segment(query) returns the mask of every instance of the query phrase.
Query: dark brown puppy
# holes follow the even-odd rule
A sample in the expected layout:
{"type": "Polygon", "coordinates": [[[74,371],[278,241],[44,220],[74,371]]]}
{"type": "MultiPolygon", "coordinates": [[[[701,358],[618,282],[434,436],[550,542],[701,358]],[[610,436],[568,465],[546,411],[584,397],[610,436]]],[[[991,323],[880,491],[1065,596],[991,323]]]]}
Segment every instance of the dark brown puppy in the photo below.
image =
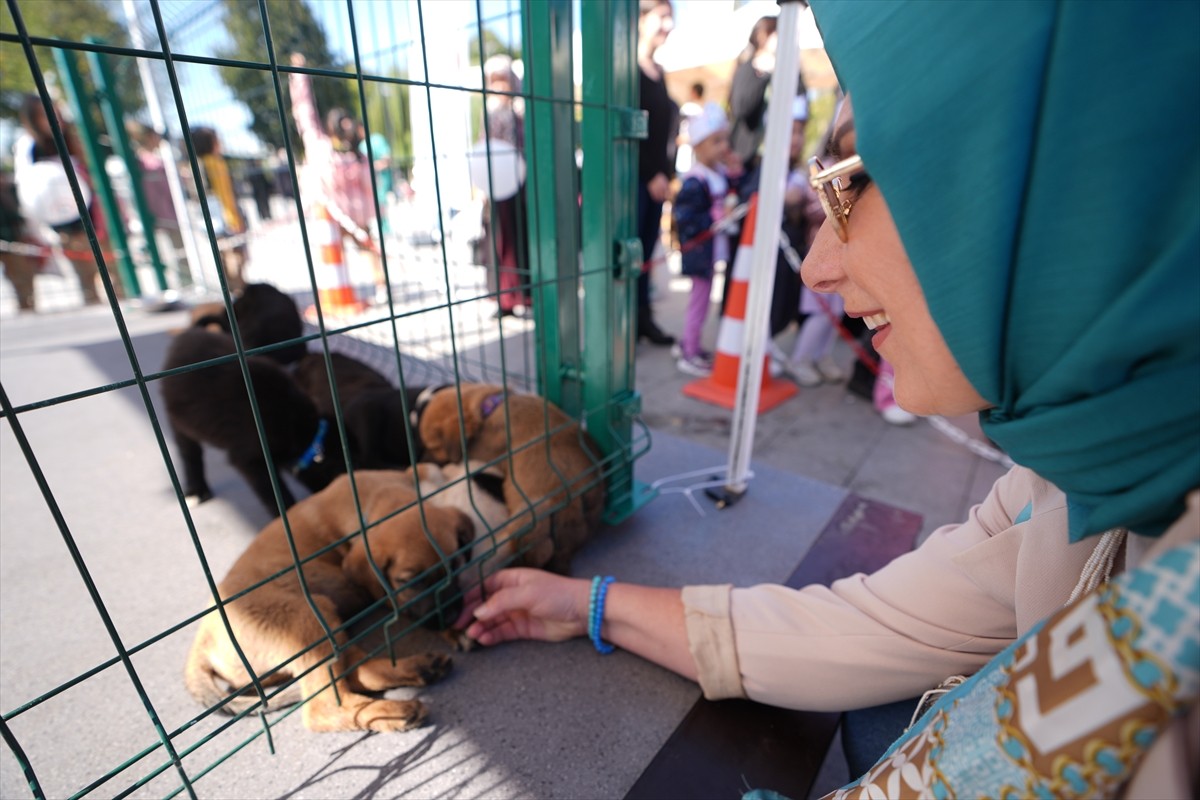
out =
{"type": "MultiPolygon", "coordinates": [[[[379,389],[389,390],[395,388],[383,375],[361,361],[339,353],[331,352],[329,356],[340,402],[343,407],[364,392],[379,389]]],[[[296,362],[292,374],[300,388],[314,401],[320,413],[331,416],[334,411],[334,401],[327,372],[324,353],[313,352],[306,354],[296,362]]]]}
{"type": "MultiPolygon", "coordinates": [[[[306,344],[298,341],[303,332],[303,324],[295,303],[290,297],[270,284],[255,283],[246,285],[233,302],[233,310],[245,350],[250,351],[270,345],[292,342],[289,346],[266,351],[260,354],[282,364],[291,364],[302,358],[307,352],[306,344]]],[[[191,317],[192,325],[203,327],[215,324],[227,333],[232,334],[232,328],[223,303],[203,303],[192,309],[191,317]]]]}
{"type": "MultiPolygon", "coordinates": [[[[236,359],[162,378],[161,390],[183,467],[185,496],[201,503],[214,496],[205,476],[202,443],[226,451],[231,465],[240,472],[269,511],[278,512],[243,373],[236,359]]],[[[246,361],[258,406],[270,457],[278,471],[291,470],[311,492],[325,488],[334,477],[346,470],[336,427],[320,416],[314,403],[278,363],[262,356],[247,356],[246,361]]],[[[193,326],[173,338],[163,368],[169,370],[234,354],[234,339],[222,331],[193,326]]],[[[291,506],[295,499],[285,483],[279,482],[284,505],[291,506]]]]}
{"type": "MultiPolygon", "coordinates": [[[[222,599],[247,592],[225,606],[231,629],[256,675],[278,670],[261,682],[270,687],[292,678],[299,679],[300,697],[289,691],[271,698],[271,709],[306,699],[301,713],[305,726],[314,731],[372,730],[396,732],[420,725],[428,713],[420,701],[379,699],[365,694],[402,686],[423,686],[442,678],[452,666],[448,655],[428,653],[393,660],[388,656],[369,658],[358,646],[348,645],[342,623],[367,607],[373,598],[368,586],[379,586],[372,573],[356,584],[347,556],[354,548],[363,551],[360,523],[348,475],[340,477],[324,490],[296,504],[287,514],[304,581],[299,578],[281,518],[264,527],[217,588],[222,599]],[[305,595],[305,586],[322,619],[318,621],[305,595]],[[327,628],[342,647],[336,652],[328,640],[327,628]],[[255,585],[282,571],[263,586],[255,585]]],[[[472,534],[471,522],[455,510],[428,508],[424,525],[413,504],[418,500],[408,478],[392,471],[355,471],[355,482],[363,515],[369,524],[408,507],[370,530],[372,555],[389,573],[417,578],[395,594],[400,603],[417,596],[425,586],[443,579],[438,570],[444,563],[429,538],[445,553],[454,554],[472,534]]],[[[214,609],[203,618],[187,661],[185,680],[190,693],[208,707],[234,696],[221,709],[233,715],[252,708],[259,700],[243,663],[230,640],[220,616],[214,609]]]]}
{"type": "MultiPolygon", "coordinates": [[[[330,363],[336,384],[353,465],[355,469],[402,469],[420,461],[421,451],[417,432],[411,431],[416,454],[410,452],[408,415],[425,387],[409,388],[403,391],[395,388],[383,375],[356,359],[337,353],[330,353],[330,363]]],[[[323,417],[334,418],[334,403],[324,357],[322,353],[309,353],[299,360],[293,370],[293,376],[304,392],[312,398],[323,417]]]]}
{"type": "Polygon", "coordinates": [[[420,435],[427,459],[443,464],[468,460],[497,466],[505,472],[504,499],[512,519],[496,535],[501,559],[523,550],[516,563],[566,573],[572,556],[597,527],[604,506],[605,488],[598,464],[599,450],[589,435],[559,408],[537,396],[506,393],[502,387],[485,384],[461,384],[461,418],[467,441],[467,453],[463,453],[458,394],[454,386],[436,391],[418,411],[420,435]]]}

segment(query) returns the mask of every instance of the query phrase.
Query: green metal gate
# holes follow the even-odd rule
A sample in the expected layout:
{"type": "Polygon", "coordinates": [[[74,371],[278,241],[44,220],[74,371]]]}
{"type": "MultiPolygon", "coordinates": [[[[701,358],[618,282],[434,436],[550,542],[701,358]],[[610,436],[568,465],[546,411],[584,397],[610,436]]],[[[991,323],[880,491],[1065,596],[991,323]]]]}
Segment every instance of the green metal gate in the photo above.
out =
{"type": "MultiPolygon", "coordinates": [[[[273,108],[286,135],[286,176],[300,185],[286,96],[288,43],[273,39],[272,15],[280,9],[266,0],[215,1],[129,0],[147,35],[142,46],[60,38],[59,31],[32,29],[25,21],[35,0],[6,0],[0,16],[0,73],[27,72],[45,108],[57,99],[73,107],[112,234],[106,243],[84,215],[92,256],[100,267],[107,307],[104,327],[128,363],[106,379],[0,368],[0,416],[3,420],[0,489],[8,513],[27,506],[17,486],[34,486],[42,517],[33,525],[0,525],[9,565],[25,579],[44,569],[49,593],[63,591],[50,577],[63,572],[95,612],[47,627],[35,611],[41,600],[6,595],[0,629],[0,734],[5,741],[3,794],[25,784],[33,797],[197,794],[197,781],[250,744],[274,751],[273,730],[286,716],[223,719],[208,708],[177,723],[169,690],[146,688],[180,681],[144,671],[153,651],[176,644],[211,607],[217,581],[206,551],[208,532],[185,501],[158,402],[160,363],[147,361],[149,330],[164,338],[148,309],[171,302],[167,290],[233,307],[204,184],[194,178],[189,208],[208,260],[208,294],[195,272],[164,268],[152,235],[143,235],[138,265],[121,215],[138,217],[143,231],[151,227],[136,188],[122,211],[103,166],[110,151],[137,177],[114,86],[135,76],[139,60],[153,64],[178,131],[193,126],[195,76],[221,67],[261,75],[264,107],[273,108]],[[96,518],[115,536],[130,535],[144,521],[174,519],[154,535],[186,545],[211,595],[195,599],[193,613],[153,631],[141,631],[136,610],[160,602],[139,570],[182,570],[180,563],[148,563],[136,553],[118,566],[87,558],[96,518]],[[41,419],[84,418],[118,398],[136,405],[147,450],[123,451],[120,462],[89,450],[89,433],[65,451],[86,465],[92,480],[114,486],[103,507],[80,509],[62,463],[49,459],[41,419]],[[30,728],[54,724],[86,729],[105,708],[101,692],[135,693],[145,717],[136,736],[115,728],[104,741],[67,738],[48,751],[30,728]],[[180,32],[210,27],[232,10],[261,24],[261,50],[249,61],[196,50],[180,32]],[[171,497],[161,509],[133,505],[148,502],[145,487],[127,490],[117,476],[132,463],[150,471],[171,497]],[[109,652],[66,675],[38,666],[78,639],[86,652],[109,652]],[[63,552],[54,562],[20,563],[20,538],[57,538],[63,552]],[[38,640],[37,653],[16,644],[38,640]],[[118,301],[118,286],[132,299],[118,301]]],[[[607,521],[623,520],[648,499],[648,490],[633,479],[633,462],[650,447],[634,382],[634,283],[643,259],[634,231],[636,140],[646,132],[636,95],[636,3],[631,0],[532,0],[506,3],[501,23],[518,32],[524,65],[525,145],[533,318],[517,326],[485,314],[496,294],[465,278],[442,204],[444,185],[435,181],[438,241],[425,249],[380,234],[387,301],[359,315],[330,314],[318,297],[319,258],[302,192],[294,196],[293,217],[251,240],[263,269],[271,269],[269,235],[304,254],[289,295],[312,312],[302,341],[315,352],[355,354],[403,385],[469,380],[499,382],[537,393],[582,421],[602,451],[593,480],[607,483],[607,521]]],[[[349,0],[313,0],[309,7],[344,20],[348,59],[307,69],[315,78],[351,85],[369,135],[373,129],[413,123],[400,108],[372,115],[373,100],[391,89],[425,96],[432,119],[435,95],[462,93],[480,106],[487,94],[480,84],[454,85],[428,69],[425,22],[436,1],[401,4],[414,25],[391,45],[407,47],[423,68],[397,75],[359,45],[381,26],[395,24],[396,5],[349,0]]],[[[390,645],[416,627],[395,602],[384,599],[368,631],[390,645]]],[[[0,333],[17,353],[52,325],[0,316],[0,333]]],[[[478,0],[463,35],[474,34],[481,85],[490,20],[478,0]]],[[[58,317],[59,339],[85,327],[68,311],[58,317]]],[[[185,172],[201,172],[194,143],[184,137],[185,172]]],[[[247,352],[239,340],[235,361],[249,386],[247,352]]],[[[80,353],[95,345],[95,331],[78,336],[80,353]]],[[[80,179],[64,159],[81,209],[80,179]]],[[[249,391],[264,450],[262,412],[249,391]]],[[[60,151],[67,149],[62,128],[51,122],[60,151]]],[[[435,139],[430,163],[436,176],[440,157],[435,139]]],[[[271,474],[278,497],[281,475],[271,474]]]]}

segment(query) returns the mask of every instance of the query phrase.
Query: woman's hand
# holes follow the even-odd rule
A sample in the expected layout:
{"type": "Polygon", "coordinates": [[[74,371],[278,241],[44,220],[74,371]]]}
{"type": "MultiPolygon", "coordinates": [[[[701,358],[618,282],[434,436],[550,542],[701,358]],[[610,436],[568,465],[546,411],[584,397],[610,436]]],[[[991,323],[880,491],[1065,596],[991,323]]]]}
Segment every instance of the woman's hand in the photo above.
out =
{"type": "Polygon", "coordinates": [[[503,570],[486,578],[484,582],[487,600],[483,602],[481,589],[478,585],[467,594],[463,613],[455,624],[456,629],[466,627],[467,635],[484,645],[492,645],[511,640],[528,639],[557,642],[587,634],[590,585],[587,580],[567,578],[536,569],[516,568],[503,570]]]}
{"type": "Polygon", "coordinates": [[[669,179],[661,172],[655,175],[647,184],[647,191],[652,201],[656,203],[664,202],[667,198],[669,191],[669,179]]]}

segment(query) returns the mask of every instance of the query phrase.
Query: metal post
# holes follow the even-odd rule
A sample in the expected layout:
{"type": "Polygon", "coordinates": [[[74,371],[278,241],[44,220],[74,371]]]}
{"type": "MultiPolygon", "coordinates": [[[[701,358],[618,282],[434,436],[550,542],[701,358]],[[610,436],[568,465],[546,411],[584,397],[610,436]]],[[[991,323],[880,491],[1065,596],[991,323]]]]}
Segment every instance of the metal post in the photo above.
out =
{"type": "MultiPolygon", "coordinates": [[[[100,52],[88,51],[87,59],[95,79],[100,108],[116,153],[124,162],[130,178],[131,197],[144,232],[146,248],[160,291],[166,291],[168,287],[154,232],[154,218],[148,207],[142,182],[140,165],[132,148],[125,128],[123,107],[117,94],[107,57],[100,52]]],[[[103,45],[102,41],[94,37],[86,37],[85,41],[91,44],[103,45]]]]}
{"type": "Polygon", "coordinates": [[[799,65],[799,52],[797,30],[800,2],[785,0],[781,4],[777,27],[779,45],[771,85],[771,102],[768,107],[747,305],[745,331],[732,420],[729,460],[725,487],[732,495],[740,495],[746,490],[753,445],[768,330],[768,316],[779,244],[790,135],[792,99],[796,93],[799,65]]]}
{"type": "MultiPolygon", "coordinates": [[[[167,137],[169,130],[148,59],[138,58],[136,62],[152,126],[164,136],[159,146],[159,154],[163,161],[167,180],[183,242],[185,260],[180,262],[180,272],[178,280],[181,287],[198,282],[201,288],[208,289],[202,278],[203,273],[201,257],[194,230],[187,215],[187,200],[179,170],[177,157],[167,137]]],[[[138,19],[135,0],[123,0],[123,9],[128,25],[132,46],[137,49],[146,49],[146,38],[138,19]]]]}
{"type": "Polygon", "coordinates": [[[62,77],[68,100],[74,110],[77,124],[91,175],[93,187],[103,206],[113,252],[116,257],[119,276],[127,297],[133,298],[141,295],[140,286],[130,258],[128,244],[120,217],[118,204],[105,168],[103,153],[98,146],[97,132],[90,116],[90,102],[73,53],[57,48],[53,52],[56,64],[62,77]]]}
{"type": "MultiPolygon", "coordinates": [[[[530,96],[526,106],[525,161],[535,167],[530,170],[526,190],[531,249],[530,264],[533,271],[538,342],[542,356],[539,360],[539,382],[543,395],[573,416],[580,416],[584,409],[582,385],[590,375],[581,362],[578,302],[579,275],[578,196],[574,162],[571,56],[571,9],[569,0],[527,4],[523,12],[526,69],[525,84],[530,96]]],[[[604,324],[603,318],[588,322],[604,324]]]]}
{"type": "Polygon", "coordinates": [[[646,115],[639,108],[636,44],[638,8],[633,0],[582,3],[582,135],[584,158],[581,181],[582,203],[584,314],[584,408],[595,409],[588,421],[588,429],[606,456],[620,455],[621,460],[609,468],[609,501],[606,519],[612,523],[625,518],[653,497],[653,491],[633,478],[633,422],[640,410],[640,397],[634,389],[634,331],[631,323],[636,305],[636,279],[642,267],[641,247],[635,231],[638,140],[647,136],[646,115]]]}

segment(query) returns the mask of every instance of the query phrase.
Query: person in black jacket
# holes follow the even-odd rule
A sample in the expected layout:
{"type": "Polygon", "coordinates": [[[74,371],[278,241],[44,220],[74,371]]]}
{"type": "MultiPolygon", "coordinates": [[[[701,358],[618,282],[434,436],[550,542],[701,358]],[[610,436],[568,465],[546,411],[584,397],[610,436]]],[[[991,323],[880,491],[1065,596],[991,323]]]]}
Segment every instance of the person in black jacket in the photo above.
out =
{"type": "Polygon", "coordinates": [[[731,148],[741,159],[747,171],[756,167],[765,132],[766,93],[774,70],[777,44],[776,18],[768,16],[758,20],[752,29],[747,46],[738,57],[738,62],[732,77],[728,104],[731,118],[731,148]]]}
{"type": "Polygon", "coordinates": [[[637,217],[638,234],[643,250],[644,264],[637,282],[638,315],[637,322],[637,337],[659,346],[673,345],[676,339],[662,331],[654,322],[650,300],[650,272],[654,248],[660,236],[662,210],[669,191],[669,183],[674,174],[675,142],[678,125],[678,108],[667,92],[662,68],[654,61],[654,55],[674,27],[673,9],[670,0],[639,0],[639,31],[638,54],[641,108],[648,112],[648,137],[640,142],[637,217]]]}

